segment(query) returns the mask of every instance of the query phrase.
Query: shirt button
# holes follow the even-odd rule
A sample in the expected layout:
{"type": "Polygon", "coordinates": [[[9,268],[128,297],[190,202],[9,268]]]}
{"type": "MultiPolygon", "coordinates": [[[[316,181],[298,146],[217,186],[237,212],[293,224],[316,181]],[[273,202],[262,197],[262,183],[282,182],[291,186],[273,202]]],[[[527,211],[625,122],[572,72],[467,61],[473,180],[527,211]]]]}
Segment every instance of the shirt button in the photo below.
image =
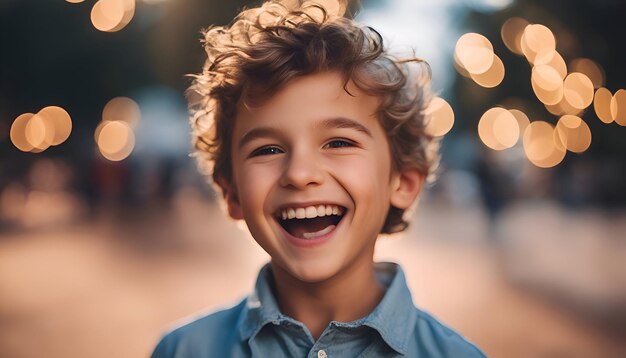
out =
{"type": "Polygon", "coordinates": [[[320,358],[326,358],[328,357],[327,353],[323,350],[319,350],[317,354],[317,357],[320,358]]]}

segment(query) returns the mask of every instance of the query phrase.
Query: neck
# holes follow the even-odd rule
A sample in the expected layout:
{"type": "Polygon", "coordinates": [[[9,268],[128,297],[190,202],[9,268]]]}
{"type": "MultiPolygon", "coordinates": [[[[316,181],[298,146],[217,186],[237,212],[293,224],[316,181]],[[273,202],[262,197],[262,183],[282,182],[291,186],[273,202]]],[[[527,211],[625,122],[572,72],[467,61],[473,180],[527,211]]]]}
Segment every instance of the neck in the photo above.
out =
{"type": "Polygon", "coordinates": [[[370,256],[367,260],[357,261],[334,276],[320,282],[303,282],[292,276],[277,265],[271,265],[276,284],[276,296],[281,312],[303,323],[309,330],[316,341],[331,321],[348,322],[356,320],[366,316],[377,306],[384,294],[385,290],[375,277],[373,260],[370,256]]]}

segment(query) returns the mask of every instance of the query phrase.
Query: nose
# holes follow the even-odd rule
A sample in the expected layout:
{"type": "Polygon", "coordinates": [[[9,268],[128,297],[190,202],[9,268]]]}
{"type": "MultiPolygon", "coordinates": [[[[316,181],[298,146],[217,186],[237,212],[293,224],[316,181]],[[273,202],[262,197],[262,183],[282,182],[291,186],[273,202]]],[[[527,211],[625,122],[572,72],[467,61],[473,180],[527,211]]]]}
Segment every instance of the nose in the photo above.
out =
{"type": "Polygon", "coordinates": [[[292,151],[287,157],[280,180],[280,185],[286,188],[301,189],[322,184],[324,179],[324,175],[318,159],[313,155],[304,151],[292,151]]]}

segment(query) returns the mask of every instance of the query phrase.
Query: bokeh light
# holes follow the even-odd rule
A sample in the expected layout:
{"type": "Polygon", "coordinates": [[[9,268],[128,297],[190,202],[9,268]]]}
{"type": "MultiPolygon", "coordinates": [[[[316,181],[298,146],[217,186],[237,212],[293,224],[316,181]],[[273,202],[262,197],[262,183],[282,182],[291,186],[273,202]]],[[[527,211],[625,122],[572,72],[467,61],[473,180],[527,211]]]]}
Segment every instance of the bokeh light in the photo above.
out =
{"type": "Polygon", "coordinates": [[[519,126],[516,117],[509,111],[500,107],[495,107],[486,111],[482,116],[478,124],[478,133],[481,140],[487,147],[496,150],[503,150],[512,147],[517,141],[519,137],[519,126]]]}
{"type": "Polygon", "coordinates": [[[569,67],[572,72],[577,72],[585,74],[592,82],[595,90],[605,85],[605,75],[604,71],[600,65],[592,60],[587,58],[579,58],[572,60],[569,67]]]}
{"type": "Polygon", "coordinates": [[[34,115],[33,113],[24,113],[16,118],[13,122],[10,131],[10,137],[11,141],[15,147],[22,151],[26,152],[30,151],[34,148],[26,138],[26,128],[30,120],[34,115]]]}
{"type": "Polygon", "coordinates": [[[58,145],[64,142],[70,136],[72,125],[70,116],[63,108],[56,106],[48,106],[35,114],[31,113],[26,113],[16,118],[11,127],[10,135],[12,143],[20,150],[28,152],[33,152],[37,153],[45,150],[52,146],[58,145]]]}
{"type": "Polygon", "coordinates": [[[471,76],[469,72],[465,69],[463,65],[460,61],[455,51],[454,56],[454,63],[453,61],[454,66],[458,73],[467,78],[471,78],[471,76]]]}
{"type": "Polygon", "coordinates": [[[556,49],[556,40],[551,30],[545,26],[540,24],[532,24],[525,27],[521,40],[521,48],[524,55],[530,63],[534,63],[536,55],[543,51],[552,51],[556,49]]]}
{"type": "Polygon", "coordinates": [[[44,117],[38,113],[31,117],[26,126],[25,133],[26,140],[38,151],[43,151],[50,147],[50,145],[54,138],[54,127],[52,122],[47,119],[49,117],[44,117]]]}
{"type": "Polygon", "coordinates": [[[133,100],[127,97],[117,97],[110,100],[105,106],[102,113],[102,121],[124,121],[134,128],[136,127],[140,119],[140,109],[137,103],[133,100]]]}
{"type": "Polygon", "coordinates": [[[519,55],[523,55],[521,44],[521,39],[525,28],[530,24],[525,19],[518,17],[513,17],[505,21],[501,28],[501,36],[504,43],[507,48],[512,52],[519,55]]]}
{"type": "Polygon", "coordinates": [[[486,88],[491,88],[495,87],[501,83],[504,78],[505,72],[504,64],[501,60],[497,55],[493,54],[492,66],[485,72],[481,74],[476,74],[470,73],[470,77],[479,85],[486,88]]]}
{"type": "Polygon", "coordinates": [[[482,35],[475,33],[467,33],[460,37],[455,46],[455,56],[457,57],[459,65],[471,74],[482,74],[489,70],[493,63],[494,59],[493,46],[489,40],[482,35]]]}
{"type": "Polygon", "coordinates": [[[49,144],[53,146],[61,144],[67,140],[71,133],[72,129],[72,121],[70,116],[66,110],[57,106],[49,106],[42,109],[37,115],[40,116],[46,120],[51,126],[54,134],[49,144]]]}
{"type": "Polygon", "coordinates": [[[563,96],[563,82],[558,72],[554,68],[547,65],[539,65],[533,67],[531,77],[531,82],[534,93],[541,102],[548,105],[553,105],[559,103],[563,96]]]}
{"type": "Polygon", "coordinates": [[[554,127],[550,124],[544,121],[534,121],[525,129],[523,136],[523,143],[524,151],[529,161],[536,166],[543,168],[550,168],[559,164],[565,156],[566,150],[562,143],[559,142],[559,137],[554,132],[554,127]]]}
{"type": "Polygon", "coordinates": [[[575,72],[569,74],[565,79],[563,83],[563,95],[569,105],[577,109],[585,109],[593,102],[594,92],[593,82],[585,75],[581,73],[575,72]]]}
{"type": "Polygon", "coordinates": [[[428,107],[425,111],[425,115],[430,117],[430,118],[426,127],[426,132],[436,137],[442,136],[448,133],[454,125],[454,113],[452,108],[447,101],[440,97],[434,97],[428,107]]]}
{"type": "Polygon", "coordinates": [[[591,137],[591,132],[588,126],[580,117],[572,115],[563,115],[557,123],[555,132],[559,140],[567,150],[577,153],[581,153],[588,149],[591,143],[592,135],[591,137]]]}
{"type": "Polygon", "coordinates": [[[603,122],[607,124],[613,122],[613,117],[611,113],[611,101],[613,96],[609,90],[603,87],[597,89],[594,98],[594,106],[595,112],[599,119],[603,122]]]}
{"type": "Polygon", "coordinates": [[[555,69],[559,74],[562,80],[566,78],[567,72],[567,66],[563,58],[558,51],[551,49],[544,49],[535,56],[534,66],[542,65],[546,65],[551,67],[555,69]]]}
{"type": "Polygon", "coordinates": [[[620,88],[615,94],[611,100],[610,109],[613,120],[617,123],[622,126],[626,126],[626,90],[620,88]]]}
{"type": "Polygon", "coordinates": [[[566,114],[575,115],[580,115],[583,111],[583,109],[575,108],[568,102],[564,96],[563,96],[559,102],[555,104],[551,105],[547,104],[545,106],[548,111],[552,114],[559,116],[566,114]]]}
{"type": "Polygon", "coordinates": [[[134,133],[131,127],[128,123],[121,121],[108,121],[106,122],[102,122],[103,124],[98,133],[97,138],[97,143],[100,153],[107,159],[113,161],[119,161],[124,159],[129,156],[133,149],[135,144],[135,138],[134,133]]]}
{"type": "Polygon", "coordinates": [[[528,117],[522,110],[516,109],[510,109],[509,111],[515,118],[518,124],[518,137],[520,135],[519,134],[523,134],[526,128],[530,123],[530,121],[528,117]]]}
{"type": "Polygon", "coordinates": [[[130,22],[134,15],[135,11],[135,0],[98,0],[94,5],[91,12],[91,20],[94,27],[99,30],[105,32],[115,32],[120,30],[126,26],[130,22]]]}

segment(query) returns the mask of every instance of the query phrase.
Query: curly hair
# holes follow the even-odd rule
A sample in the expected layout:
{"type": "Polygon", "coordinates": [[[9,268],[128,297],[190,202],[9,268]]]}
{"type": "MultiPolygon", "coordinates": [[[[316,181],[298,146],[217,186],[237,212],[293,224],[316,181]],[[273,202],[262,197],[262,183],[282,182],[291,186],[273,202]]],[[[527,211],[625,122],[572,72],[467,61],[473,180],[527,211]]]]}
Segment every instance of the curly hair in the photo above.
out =
{"type": "MultiPolygon", "coordinates": [[[[419,58],[396,59],[384,48],[381,35],[370,27],[362,26],[338,13],[332,15],[323,6],[311,1],[289,6],[285,1],[271,0],[258,7],[242,11],[229,26],[213,26],[204,31],[204,43],[207,59],[201,74],[196,75],[188,91],[195,154],[201,171],[218,183],[221,179],[227,182],[232,179],[231,156],[231,139],[238,102],[260,102],[270,97],[295,78],[327,71],[336,71],[344,77],[344,91],[351,80],[362,92],[379,98],[378,118],[388,138],[394,171],[413,167],[429,180],[434,178],[433,173],[438,164],[438,140],[424,131],[427,120],[424,111],[431,99],[430,85],[431,73],[427,63],[419,58]]],[[[403,231],[408,225],[405,217],[405,210],[390,206],[381,234],[403,231]]]]}

